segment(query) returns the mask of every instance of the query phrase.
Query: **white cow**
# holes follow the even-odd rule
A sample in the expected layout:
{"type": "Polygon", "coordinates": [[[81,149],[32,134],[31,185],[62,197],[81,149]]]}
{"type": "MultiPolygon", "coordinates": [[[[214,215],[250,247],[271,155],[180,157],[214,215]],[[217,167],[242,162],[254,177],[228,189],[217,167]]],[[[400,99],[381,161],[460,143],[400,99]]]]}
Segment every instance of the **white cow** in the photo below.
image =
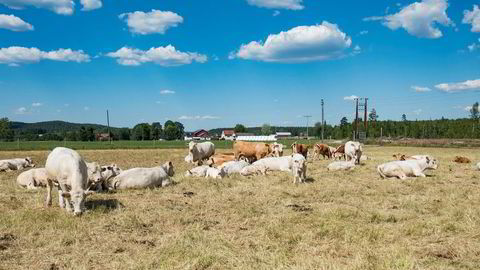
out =
{"type": "Polygon", "coordinates": [[[258,165],[260,164],[254,165],[252,165],[254,164],[243,167],[240,172],[240,173],[242,176],[259,175],[257,174],[266,175],[267,171],[267,168],[263,165],[258,165]]]}
{"type": "Polygon", "coordinates": [[[202,164],[204,160],[208,159],[215,154],[215,146],[212,142],[207,142],[199,143],[191,141],[189,144],[189,153],[186,158],[185,156],[185,161],[193,163],[193,162],[197,162],[200,166],[202,164]]]}
{"type": "Polygon", "coordinates": [[[45,168],[39,168],[35,169],[31,169],[27,171],[21,173],[17,178],[17,182],[21,187],[29,189],[36,189],[39,187],[46,187],[48,183],[48,174],[45,168]]]}
{"type": "Polygon", "coordinates": [[[73,209],[74,215],[81,215],[84,211],[84,202],[86,197],[89,193],[87,190],[88,176],[87,167],[82,157],[75,151],[71,149],[60,147],[56,147],[48,156],[45,167],[48,173],[47,192],[47,197],[46,202],[47,206],[51,206],[51,193],[53,186],[53,181],[59,184],[59,203],[60,207],[65,208],[66,206],[67,211],[72,211],[71,202],[73,205],[73,209]]]}
{"type": "Polygon", "coordinates": [[[109,190],[110,185],[108,183],[111,179],[120,174],[122,171],[116,164],[112,164],[110,165],[102,166],[100,167],[101,175],[101,180],[97,183],[94,185],[90,186],[90,190],[94,190],[98,192],[105,191],[109,190]]]}
{"type": "Polygon", "coordinates": [[[352,159],[348,161],[335,161],[331,163],[327,166],[327,169],[330,171],[349,170],[353,170],[355,167],[355,159],[352,159]]]}
{"type": "Polygon", "coordinates": [[[305,182],[306,178],[307,164],[306,160],[304,156],[300,154],[295,154],[293,155],[292,156],[292,169],[293,179],[294,177],[293,183],[296,184],[297,182],[301,183],[305,182]]]}
{"type": "Polygon", "coordinates": [[[349,141],[346,143],[345,144],[345,152],[346,160],[348,161],[352,159],[356,160],[357,163],[360,164],[360,161],[362,153],[363,150],[361,145],[359,142],[349,141]]]}
{"type": "Polygon", "coordinates": [[[205,165],[201,166],[198,166],[189,170],[186,171],[185,174],[186,177],[205,177],[207,172],[208,168],[210,168],[209,166],[205,165]]]}
{"type": "Polygon", "coordinates": [[[95,186],[96,186],[101,183],[104,179],[102,175],[101,166],[96,162],[86,162],[87,167],[88,179],[88,188],[95,186]]]}
{"type": "Polygon", "coordinates": [[[25,157],[27,158],[19,158],[4,160],[0,160],[0,171],[5,171],[20,170],[29,167],[35,167],[35,165],[30,157],[25,157]]]}
{"type": "Polygon", "coordinates": [[[223,169],[226,174],[227,175],[231,175],[236,173],[240,173],[243,168],[250,165],[249,163],[243,160],[239,161],[231,161],[223,163],[220,167],[219,165],[219,169],[223,169]]]}
{"type": "Polygon", "coordinates": [[[289,156],[281,157],[272,157],[264,158],[253,163],[252,165],[255,166],[265,167],[268,171],[281,171],[292,172],[294,179],[294,183],[296,183],[298,179],[301,183],[305,180],[306,176],[306,160],[304,156],[300,154],[294,154],[289,156]]]}
{"type": "Polygon", "coordinates": [[[427,169],[431,169],[435,170],[438,166],[436,159],[426,155],[425,159],[413,160],[398,161],[394,161],[382,164],[377,167],[378,172],[382,178],[392,177],[396,177],[400,179],[406,179],[407,176],[412,177],[426,177],[423,171],[427,169]]]}
{"type": "Polygon", "coordinates": [[[146,188],[163,187],[171,184],[170,177],[174,176],[174,170],[172,162],[170,161],[161,166],[150,168],[134,168],[127,170],[123,171],[111,181],[111,187],[114,189],[135,189],[146,188]]]}
{"type": "Polygon", "coordinates": [[[209,167],[206,172],[206,176],[204,177],[208,178],[221,179],[227,175],[223,169],[219,169],[211,167],[209,167]]]}
{"type": "Polygon", "coordinates": [[[271,155],[274,157],[279,157],[283,156],[283,148],[286,147],[282,144],[274,142],[275,143],[273,143],[269,145],[272,153],[271,155]]]}

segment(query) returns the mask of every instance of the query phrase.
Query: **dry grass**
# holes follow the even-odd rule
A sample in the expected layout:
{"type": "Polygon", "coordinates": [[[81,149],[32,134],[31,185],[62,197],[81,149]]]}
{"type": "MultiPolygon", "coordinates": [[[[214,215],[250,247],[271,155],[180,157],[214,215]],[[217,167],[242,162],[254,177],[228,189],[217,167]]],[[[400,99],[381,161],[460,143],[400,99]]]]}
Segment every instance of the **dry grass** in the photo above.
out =
{"type": "MultiPolygon", "coordinates": [[[[293,186],[291,176],[281,173],[273,173],[267,177],[233,177],[221,180],[215,180],[181,177],[187,166],[183,160],[186,150],[120,150],[80,151],[85,158],[103,163],[115,162],[124,168],[139,166],[153,166],[169,159],[176,165],[176,185],[153,190],[140,190],[94,195],[88,198],[88,212],[79,219],[60,210],[57,203],[50,210],[43,207],[45,190],[28,191],[16,186],[15,181],[18,172],[0,173],[0,269],[258,269],[479,269],[480,262],[480,172],[472,170],[472,165],[454,164],[451,159],[456,155],[466,156],[475,161],[480,160],[479,150],[421,148],[367,147],[365,153],[374,158],[352,172],[327,173],[326,168],[328,161],[309,161],[308,174],[312,181],[302,185],[293,186]],[[391,159],[391,154],[399,152],[409,155],[427,153],[436,156],[440,163],[439,169],[428,173],[432,177],[405,180],[381,180],[375,170],[375,165],[391,159]]],[[[48,152],[0,152],[0,158],[30,155],[40,164],[44,164],[48,152]]]]}

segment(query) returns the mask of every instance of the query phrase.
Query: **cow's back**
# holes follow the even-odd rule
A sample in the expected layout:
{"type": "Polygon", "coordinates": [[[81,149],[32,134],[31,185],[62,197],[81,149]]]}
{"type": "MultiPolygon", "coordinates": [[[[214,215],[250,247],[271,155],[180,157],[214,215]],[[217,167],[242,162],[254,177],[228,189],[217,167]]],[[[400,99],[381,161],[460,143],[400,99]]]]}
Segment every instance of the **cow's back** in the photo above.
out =
{"type": "Polygon", "coordinates": [[[47,172],[49,178],[57,180],[57,181],[68,185],[73,185],[68,181],[79,181],[79,183],[74,183],[80,185],[84,188],[86,187],[87,175],[87,167],[85,162],[81,156],[75,151],[70,149],[61,147],[57,147],[51,152],[47,158],[45,168],[47,172]]]}

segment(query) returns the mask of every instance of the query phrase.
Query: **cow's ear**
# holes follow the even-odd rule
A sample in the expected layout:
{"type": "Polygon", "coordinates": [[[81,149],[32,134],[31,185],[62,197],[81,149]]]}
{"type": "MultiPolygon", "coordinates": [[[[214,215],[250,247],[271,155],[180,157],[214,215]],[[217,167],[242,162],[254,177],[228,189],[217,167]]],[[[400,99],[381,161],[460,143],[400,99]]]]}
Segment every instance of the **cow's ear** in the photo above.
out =
{"type": "Polygon", "coordinates": [[[427,164],[430,163],[430,160],[428,156],[426,156],[427,164]]]}

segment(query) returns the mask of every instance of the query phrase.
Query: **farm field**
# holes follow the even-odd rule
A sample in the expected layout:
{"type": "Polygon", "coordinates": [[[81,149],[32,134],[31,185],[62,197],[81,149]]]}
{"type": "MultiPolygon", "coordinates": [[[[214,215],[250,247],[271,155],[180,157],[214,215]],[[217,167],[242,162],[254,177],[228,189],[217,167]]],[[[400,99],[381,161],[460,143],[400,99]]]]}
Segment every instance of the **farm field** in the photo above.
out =
{"type": "MultiPolygon", "coordinates": [[[[475,171],[472,164],[456,164],[451,161],[457,155],[467,156],[475,163],[480,161],[480,151],[473,149],[364,146],[364,153],[372,158],[351,172],[329,172],[325,169],[329,161],[309,159],[307,175],[309,182],[294,186],[290,174],[271,172],[268,176],[248,177],[237,176],[218,180],[199,178],[184,178],[183,173],[192,166],[184,162],[187,149],[83,150],[78,151],[88,161],[96,161],[102,164],[117,163],[122,169],[157,166],[170,159],[175,165],[175,185],[151,190],[135,190],[95,194],[87,198],[87,211],[82,217],[75,217],[58,208],[58,201],[54,200],[52,208],[44,208],[45,189],[30,191],[17,187],[15,180],[19,172],[0,173],[0,269],[269,269],[478,269],[480,265],[480,171],[475,171]],[[428,178],[411,178],[407,180],[381,179],[376,172],[376,165],[391,160],[394,153],[415,154],[430,154],[437,158],[440,167],[434,171],[427,171],[428,178]]],[[[30,156],[42,168],[49,151],[0,151],[0,159],[30,156]]]]}

